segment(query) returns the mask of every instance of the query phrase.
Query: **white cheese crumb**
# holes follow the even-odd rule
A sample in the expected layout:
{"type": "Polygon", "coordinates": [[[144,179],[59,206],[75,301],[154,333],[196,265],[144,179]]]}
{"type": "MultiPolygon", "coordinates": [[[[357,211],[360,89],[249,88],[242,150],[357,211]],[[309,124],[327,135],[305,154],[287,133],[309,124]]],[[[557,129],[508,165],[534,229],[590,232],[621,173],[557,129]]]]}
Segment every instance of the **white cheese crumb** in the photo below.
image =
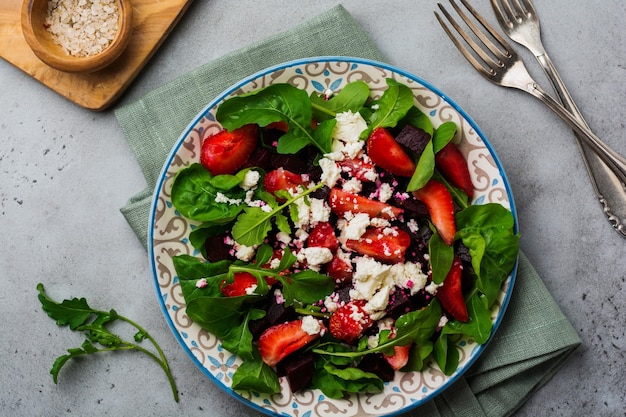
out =
{"type": "Polygon", "coordinates": [[[357,194],[361,192],[362,190],[362,183],[356,178],[351,178],[351,179],[345,182],[342,186],[342,190],[349,193],[357,194]]]}
{"type": "Polygon", "coordinates": [[[245,190],[250,190],[256,187],[260,178],[260,175],[258,171],[252,170],[248,170],[245,175],[244,178],[240,184],[240,187],[244,189],[245,190]]]}
{"type": "Polygon", "coordinates": [[[319,320],[318,320],[311,316],[307,315],[302,318],[302,322],[301,327],[303,331],[310,335],[315,335],[320,334],[321,330],[321,326],[319,320]]]}
{"type": "Polygon", "coordinates": [[[384,202],[388,201],[392,196],[393,194],[393,190],[391,186],[387,183],[382,183],[379,188],[379,193],[378,195],[379,201],[384,202]]]}
{"type": "Polygon", "coordinates": [[[235,249],[236,251],[235,256],[240,260],[248,262],[249,261],[254,257],[255,253],[255,248],[253,247],[242,245],[236,243],[235,245],[235,249]]]}
{"type": "Polygon", "coordinates": [[[358,240],[365,232],[367,228],[370,224],[370,219],[368,213],[357,213],[349,220],[344,223],[338,223],[338,227],[340,225],[342,226],[340,239],[343,243],[346,240],[358,240]]]}
{"type": "Polygon", "coordinates": [[[324,157],[319,160],[319,165],[322,170],[320,181],[324,184],[330,188],[333,188],[339,180],[341,173],[341,169],[336,163],[336,162],[328,158],[324,157]]]}
{"type": "Polygon", "coordinates": [[[353,113],[349,109],[347,112],[339,113],[335,116],[337,121],[333,131],[332,136],[334,139],[349,143],[362,142],[359,138],[361,133],[367,128],[367,124],[359,112],[353,113]]]}

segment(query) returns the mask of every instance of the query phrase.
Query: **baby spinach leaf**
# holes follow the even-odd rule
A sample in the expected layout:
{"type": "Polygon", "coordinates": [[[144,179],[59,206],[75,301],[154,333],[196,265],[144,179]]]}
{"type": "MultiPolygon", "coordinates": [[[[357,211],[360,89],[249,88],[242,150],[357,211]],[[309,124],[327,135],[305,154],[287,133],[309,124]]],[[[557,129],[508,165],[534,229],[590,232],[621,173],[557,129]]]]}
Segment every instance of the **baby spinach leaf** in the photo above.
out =
{"type": "Polygon", "coordinates": [[[283,291],[287,304],[291,304],[295,300],[299,301],[305,304],[313,303],[324,298],[333,292],[335,283],[333,279],[328,276],[312,270],[304,270],[285,277],[280,276],[280,279],[283,283],[283,291]]]}
{"type": "Polygon", "coordinates": [[[441,284],[445,279],[452,265],[454,257],[454,248],[452,245],[448,246],[443,240],[438,233],[434,233],[429,242],[429,251],[430,257],[429,261],[432,273],[432,281],[436,284],[441,284]]]}
{"type": "Polygon", "coordinates": [[[250,391],[269,394],[276,394],[280,393],[280,383],[274,370],[267,365],[262,361],[257,352],[252,360],[247,360],[238,366],[232,377],[232,390],[250,391]]]}
{"type": "Polygon", "coordinates": [[[417,372],[421,372],[425,367],[427,363],[427,359],[432,353],[434,348],[434,344],[429,341],[422,343],[418,344],[416,343],[412,344],[409,355],[409,360],[407,364],[401,369],[404,372],[408,372],[412,371],[417,372]]]}
{"type": "Polygon", "coordinates": [[[369,130],[372,131],[378,127],[395,127],[400,120],[404,118],[407,113],[414,105],[414,97],[410,88],[392,79],[386,79],[388,87],[384,92],[378,102],[378,108],[372,114],[370,119],[369,130]]]}
{"type": "Polygon", "coordinates": [[[355,81],[347,84],[336,94],[327,99],[325,94],[316,94],[315,92],[310,95],[310,99],[312,103],[313,113],[314,118],[318,121],[322,121],[335,118],[336,114],[348,111],[357,112],[364,106],[369,97],[370,91],[369,86],[364,81],[355,81]]]}
{"type": "Polygon", "coordinates": [[[446,324],[444,331],[447,334],[462,334],[473,338],[476,343],[482,344],[486,343],[491,335],[493,325],[490,312],[487,306],[487,300],[485,296],[475,292],[466,303],[468,308],[469,320],[466,324],[455,320],[451,321],[446,324]]]}
{"type": "Polygon", "coordinates": [[[399,124],[399,126],[403,126],[409,124],[413,126],[421,129],[428,134],[431,138],[433,137],[434,129],[431,121],[429,117],[425,114],[418,108],[416,106],[412,106],[404,117],[399,124]]]}
{"type": "Polygon", "coordinates": [[[433,137],[433,142],[434,152],[437,153],[447,145],[454,137],[456,133],[457,127],[454,122],[445,122],[435,129],[433,137]]]}
{"type": "Polygon", "coordinates": [[[461,239],[464,245],[469,248],[472,259],[472,265],[477,276],[476,286],[479,291],[486,295],[488,308],[492,305],[498,296],[502,283],[506,280],[516,261],[519,251],[519,234],[514,233],[514,219],[511,212],[496,202],[483,205],[472,205],[456,214],[457,234],[461,239]]]}
{"type": "Polygon", "coordinates": [[[456,345],[453,341],[449,340],[449,336],[446,334],[441,334],[437,339],[434,345],[434,355],[437,363],[443,373],[448,376],[452,374],[458,367],[460,355],[456,345]]]}
{"type": "Polygon", "coordinates": [[[181,214],[189,219],[216,224],[225,224],[231,222],[241,211],[243,207],[241,204],[230,204],[226,202],[216,202],[218,193],[223,194],[233,201],[243,202],[246,192],[241,187],[234,187],[229,189],[217,188],[233,184],[232,178],[221,180],[213,175],[200,164],[195,163],[178,172],[173,183],[171,195],[173,204],[181,214]]]}
{"type": "Polygon", "coordinates": [[[336,366],[330,362],[318,359],[316,362],[316,368],[313,375],[312,382],[313,386],[320,389],[326,395],[331,398],[342,398],[345,393],[377,393],[382,391],[383,387],[383,381],[375,374],[353,367],[341,368],[336,366]]]}
{"type": "Polygon", "coordinates": [[[223,348],[233,353],[238,355],[245,360],[253,359],[253,354],[254,350],[252,342],[253,342],[253,336],[248,326],[250,321],[260,319],[264,317],[266,313],[265,311],[253,308],[248,310],[240,324],[232,328],[224,338],[222,341],[223,348]]]}

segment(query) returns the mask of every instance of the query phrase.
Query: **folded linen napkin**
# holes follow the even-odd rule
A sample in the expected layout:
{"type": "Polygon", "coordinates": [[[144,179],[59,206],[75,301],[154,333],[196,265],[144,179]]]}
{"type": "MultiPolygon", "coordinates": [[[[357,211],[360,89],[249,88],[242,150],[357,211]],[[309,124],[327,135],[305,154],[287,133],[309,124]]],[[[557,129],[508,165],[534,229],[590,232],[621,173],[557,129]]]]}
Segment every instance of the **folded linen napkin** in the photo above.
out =
{"type": "MultiPolygon", "coordinates": [[[[269,66],[297,58],[328,55],[365,57],[376,60],[385,60],[371,39],[342,6],[337,6],[327,12],[293,29],[277,35],[204,65],[134,102],[116,110],[116,116],[135,153],[148,184],[145,190],[132,197],[121,211],[143,244],[147,245],[148,219],[152,193],[163,164],[173,145],[193,117],[211,100],[224,90],[241,79],[269,66]]],[[[467,373],[441,395],[420,407],[405,414],[405,416],[506,416],[514,412],[532,393],[549,380],[580,343],[580,339],[549,293],[527,258],[521,254],[517,278],[510,304],[498,331],[483,354],[467,373]]]]}

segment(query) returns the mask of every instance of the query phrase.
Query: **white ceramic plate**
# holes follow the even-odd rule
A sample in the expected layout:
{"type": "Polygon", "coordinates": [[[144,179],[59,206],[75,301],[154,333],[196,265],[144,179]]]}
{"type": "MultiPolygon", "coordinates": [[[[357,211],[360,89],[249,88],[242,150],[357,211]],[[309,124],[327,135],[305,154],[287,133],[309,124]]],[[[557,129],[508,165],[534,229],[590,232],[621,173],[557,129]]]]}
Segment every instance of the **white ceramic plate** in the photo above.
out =
{"type": "MultiPolygon", "coordinates": [[[[294,394],[290,392],[287,382],[282,380],[282,394],[270,395],[231,391],[232,376],[241,360],[224,349],[218,339],[190,321],[185,312],[185,303],[171,258],[179,254],[199,255],[189,243],[188,236],[195,224],[181,216],[172,206],[170,192],[174,176],[181,169],[198,160],[201,142],[204,137],[221,129],[214,116],[218,105],[228,97],[261,88],[274,83],[290,83],[309,92],[338,91],[347,83],[357,80],[367,81],[373,95],[380,95],[387,87],[385,78],[393,78],[409,86],[414,93],[415,103],[425,114],[429,115],[435,127],[446,121],[454,121],[460,127],[455,140],[466,157],[475,189],[474,204],[497,202],[510,209],[517,221],[511,190],[501,165],[490,144],[476,125],[461,108],[430,84],[413,75],[389,65],[357,58],[335,57],[305,59],[286,63],[262,71],[241,81],[223,93],[208,105],[189,125],[178,140],[166,162],[155,190],[150,216],[149,243],[149,258],[159,301],[166,319],[176,337],[193,362],[219,387],[258,411],[271,415],[311,417],[332,415],[353,416],[388,416],[402,413],[435,397],[459,378],[482,353],[486,345],[479,345],[470,339],[462,341],[460,349],[460,366],[452,376],[445,376],[434,362],[424,372],[396,373],[396,379],[385,384],[384,391],[378,394],[355,395],[339,400],[328,398],[318,390],[308,390],[294,394]]],[[[495,333],[510,297],[516,271],[516,267],[503,286],[492,315],[495,333]]]]}

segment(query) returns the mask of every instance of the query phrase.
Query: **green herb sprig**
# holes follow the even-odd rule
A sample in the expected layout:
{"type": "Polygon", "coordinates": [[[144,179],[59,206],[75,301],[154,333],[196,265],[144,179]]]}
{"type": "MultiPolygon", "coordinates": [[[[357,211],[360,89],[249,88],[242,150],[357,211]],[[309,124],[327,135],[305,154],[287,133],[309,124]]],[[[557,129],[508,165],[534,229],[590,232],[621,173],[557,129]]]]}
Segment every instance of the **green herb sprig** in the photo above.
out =
{"type": "Polygon", "coordinates": [[[157,362],[166,374],[176,403],[179,399],[177,389],[167,361],[161,348],[152,336],[137,323],[119,314],[114,310],[104,311],[96,310],[90,307],[85,298],[76,298],[64,300],[60,303],[52,299],[45,293],[43,284],[39,283],[36,288],[39,292],[38,298],[42,305],[43,310],[60,326],[68,325],[71,330],[85,333],[87,338],[80,347],[67,349],[68,353],[57,358],[50,371],[55,385],[58,381],[58,376],[61,369],[69,360],[80,356],[102,352],[125,351],[133,350],[143,352],[157,362]],[[107,326],[118,320],[127,323],[137,329],[134,338],[135,343],[126,341],[109,331],[107,326]],[[150,340],[157,352],[158,356],[138,344],[146,339],[150,340]],[[103,347],[97,347],[97,343],[103,347]]]}

